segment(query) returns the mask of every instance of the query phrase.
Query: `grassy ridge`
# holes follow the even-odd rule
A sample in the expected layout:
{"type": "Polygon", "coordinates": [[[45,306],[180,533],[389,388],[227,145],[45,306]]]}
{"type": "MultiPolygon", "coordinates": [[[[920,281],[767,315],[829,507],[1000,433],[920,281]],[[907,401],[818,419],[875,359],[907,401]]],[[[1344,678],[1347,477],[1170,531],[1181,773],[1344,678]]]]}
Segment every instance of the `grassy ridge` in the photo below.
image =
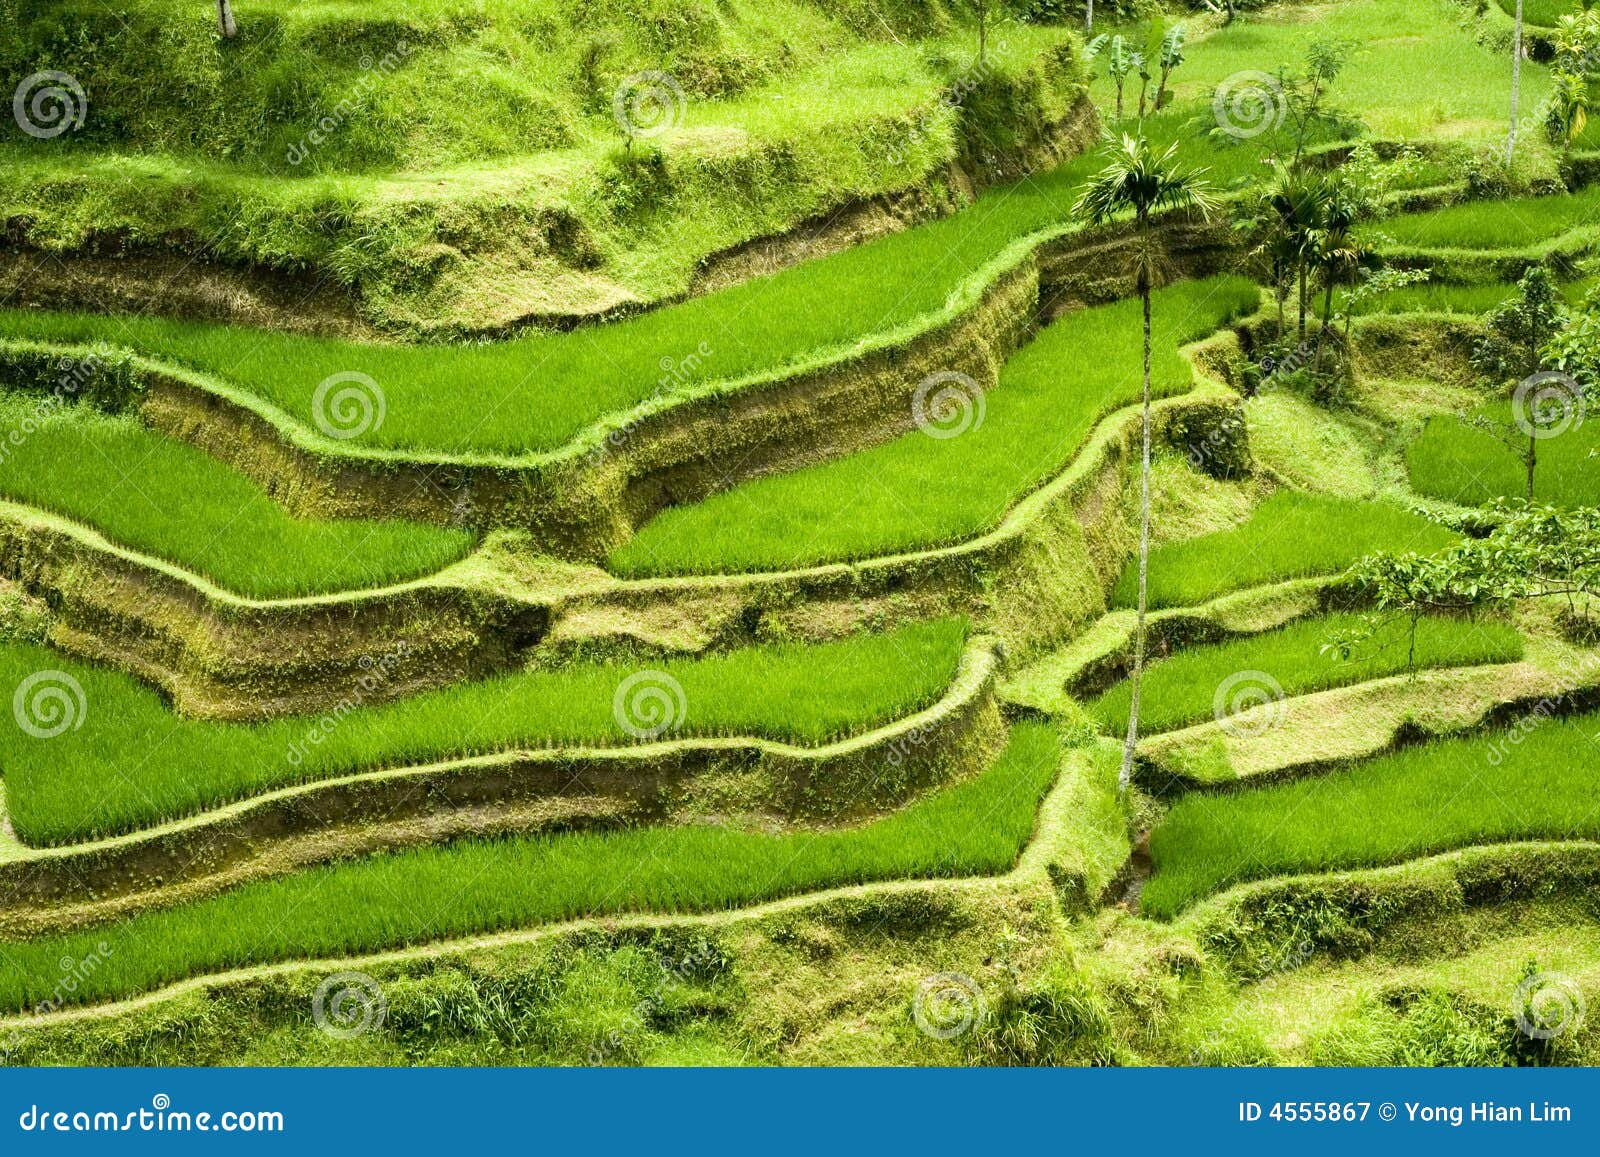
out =
{"type": "MultiPolygon", "coordinates": [[[[1387,626],[1348,660],[1320,652],[1323,642],[1361,628],[1362,615],[1336,614],[1297,622],[1264,635],[1181,651],[1146,668],[1141,701],[1141,729],[1153,732],[1173,729],[1212,718],[1219,687],[1236,672],[1263,672],[1276,681],[1287,696],[1300,695],[1399,674],[1407,669],[1409,638],[1403,623],[1387,626]]],[[[1522,637],[1508,624],[1447,619],[1425,619],[1418,625],[1416,663],[1420,669],[1512,662],[1523,657],[1522,637]]],[[[1113,732],[1127,725],[1130,691],[1125,682],[1110,689],[1089,704],[1091,712],[1113,732]]]]}
{"type": "Polygon", "coordinates": [[[1596,811],[1594,767],[1600,744],[1600,715],[1590,714],[1568,720],[1548,721],[1528,732],[1491,732],[1406,750],[1323,776],[1256,790],[1218,795],[1192,794],[1179,800],[1153,834],[1150,846],[1156,870],[1142,894],[1146,911],[1170,916],[1202,896],[1243,881],[1290,873],[1306,873],[1383,864],[1476,843],[1539,838],[1594,838],[1600,835],[1600,811],[1596,811]]]}
{"type": "MultiPolygon", "coordinates": [[[[1284,490],[1271,495],[1242,526],[1153,550],[1149,566],[1149,600],[1152,607],[1194,606],[1228,592],[1283,579],[1338,574],[1366,555],[1381,549],[1427,553],[1450,545],[1458,536],[1420,516],[1381,503],[1348,501],[1284,490]]],[[[1137,570],[1131,562],[1112,591],[1112,603],[1120,607],[1134,606],[1137,596],[1137,570]]]]}
{"type": "MultiPolygon", "coordinates": [[[[318,719],[292,718],[254,725],[177,718],[154,691],[120,673],[73,662],[46,647],[0,645],[0,687],[16,688],[34,671],[63,671],[80,683],[86,706],[80,727],[47,740],[34,739],[13,720],[0,730],[0,759],[5,769],[6,804],[18,835],[30,843],[61,843],[123,832],[278,787],[353,772],[519,748],[576,743],[617,746],[632,742],[615,705],[619,686],[640,667],[620,664],[576,666],[555,672],[520,673],[443,689],[391,704],[365,706],[359,685],[318,719]]],[[[947,690],[957,669],[965,633],[963,620],[947,619],[830,643],[769,645],[705,658],[662,661],[654,667],[681,686],[683,709],[667,707],[679,725],[662,737],[750,735],[817,745],[930,706],[947,690]]],[[[397,652],[391,662],[375,662],[368,676],[377,682],[406,677],[409,658],[397,652]]],[[[645,728],[655,722],[641,706],[623,715],[645,728]]]]}
{"type": "MultiPolygon", "coordinates": [[[[1523,497],[1526,492],[1526,469],[1520,455],[1489,432],[1464,424],[1457,416],[1445,415],[1431,419],[1419,437],[1406,448],[1406,460],[1412,484],[1419,492],[1465,505],[1481,505],[1501,497],[1523,497]]],[[[1600,423],[1589,421],[1539,443],[1534,492],[1534,500],[1567,506],[1600,506],[1600,463],[1590,455],[1600,449],[1600,423]]],[[[1514,429],[1512,403],[1504,401],[1481,407],[1476,413],[1507,429],[1514,429]]]]}
{"type": "Polygon", "coordinates": [[[1402,248],[1439,249],[1506,250],[1521,249],[1554,239],[1574,229],[1595,225],[1600,212],[1600,186],[1590,186],[1575,193],[1467,203],[1428,212],[1403,215],[1386,220],[1373,229],[1402,248]]]}
{"type": "Polygon", "coordinates": [[[289,516],[257,483],[190,445],[155,434],[130,417],[108,417],[82,405],[41,409],[36,400],[0,393],[0,428],[20,431],[28,420],[34,432],[0,444],[0,497],[32,505],[93,526],[118,544],[172,561],[238,594],[259,598],[287,597],[380,585],[433,573],[464,556],[474,540],[464,532],[404,522],[298,520],[289,516]]]}
{"type": "MultiPolygon", "coordinates": [[[[983,398],[982,413],[968,407],[969,427],[958,436],[939,439],[917,429],[890,443],[816,467],[755,480],[694,505],[667,510],[610,557],[610,566],[620,574],[644,575],[777,569],[941,544],[971,536],[995,524],[1020,497],[1063,469],[1102,416],[1138,396],[1141,338],[1139,302],[1132,300],[1073,313],[1047,328],[1004,366],[998,387],[983,398]]],[[[1192,368],[1179,354],[1180,346],[1207,334],[1259,304],[1260,290],[1240,277],[1221,277],[1171,287],[1156,294],[1153,392],[1159,397],[1185,392],[1193,382],[1192,368]]]]}
{"type": "Polygon", "coordinates": [[[980,776],[920,801],[898,813],[856,829],[773,836],[702,827],[636,829],[431,847],[342,864],[236,889],[215,898],[71,934],[0,944],[0,1007],[13,1010],[33,1005],[53,991],[60,958],[81,959],[105,940],[112,950],[70,998],[83,1003],[129,995],[196,974],[276,960],[356,953],[583,916],[638,911],[691,912],[738,906],[798,892],[884,879],[998,874],[1010,868],[1031,834],[1038,804],[1055,776],[1060,753],[1054,729],[1040,724],[1019,724],[1000,759],[980,776]]]}

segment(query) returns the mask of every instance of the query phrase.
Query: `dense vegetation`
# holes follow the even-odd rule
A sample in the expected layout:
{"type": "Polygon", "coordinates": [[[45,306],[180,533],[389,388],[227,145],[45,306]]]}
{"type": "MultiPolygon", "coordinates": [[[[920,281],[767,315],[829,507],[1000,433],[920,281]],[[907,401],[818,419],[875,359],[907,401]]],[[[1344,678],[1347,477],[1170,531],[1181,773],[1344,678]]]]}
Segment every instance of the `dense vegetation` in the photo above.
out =
{"type": "MultiPolygon", "coordinates": [[[[1213,718],[1218,687],[1237,672],[1265,673],[1288,695],[1298,695],[1382,678],[1409,670],[1515,661],[1522,656],[1522,640],[1515,629],[1503,623],[1442,619],[1425,620],[1418,631],[1414,661],[1402,623],[1388,622],[1347,657],[1342,654],[1336,642],[1358,632],[1365,624],[1364,615],[1340,614],[1310,619],[1255,637],[1177,651],[1148,668],[1141,706],[1141,724],[1149,731],[1167,730],[1213,718]]],[[[1125,727],[1129,703],[1128,687],[1122,683],[1097,697],[1089,707],[1109,730],[1125,727]]]]}
{"type": "MultiPolygon", "coordinates": [[[[953,541],[992,527],[1019,498],[1062,470],[1083,444],[1098,419],[1137,398],[1137,374],[1107,367],[1136,367],[1139,354],[1138,302],[1124,302],[1075,313],[1047,328],[1004,366],[998,387],[982,399],[966,398],[965,429],[956,437],[932,437],[917,429],[890,443],[822,465],[747,483],[700,503],[664,512],[610,558],[612,569],[628,575],[780,569],[820,562],[865,557],[953,541]]],[[[1164,322],[1156,335],[1154,393],[1163,397],[1188,390],[1194,374],[1178,350],[1259,304],[1259,289],[1238,277],[1179,284],[1156,295],[1164,322]]]]}
{"type": "Polygon", "coordinates": [[[594,914],[646,911],[693,912],[741,905],[803,891],[883,879],[997,874],[1009,869],[1033,828],[1035,809],[1057,772],[1058,736],[1049,725],[1021,724],[998,762],[977,777],[911,805],[898,814],[852,830],[772,836],[711,827],[663,828],[455,844],[381,856],[242,887],[211,899],[71,934],[6,944],[0,959],[0,1007],[20,1010],[44,998],[51,989],[56,960],[88,956],[102,940],[113,946],[105,965],[71,995],[74,1002],[90,1002],[138,992],[193,974],[287,958],[334,956],[594,914]]]}
{"type": "MultiPolygon", "coordinates": [[[[59,843],[124,831],[280,786],[347,773],[508,750],[569,744],[618,745],[634,742],[615,704],[616,693],[638,664],[575,665],[559,671],[519,673],[434,691],[390,704],[370,705],[358,686],[324,715],[249,725],[179,718],[152,691],[125,675],[68,660],[49,649],[19,643],[0,645],[0,682],[15,687],[33,671],[61,670],[80,682],[87,708],[80,726],[44,743],[11,726],[0,732],[6,770],[6,805],[17,833],[30,842],[59,843]]],[[[831,643],[770,645],[706,658],[663,660],[654,667],[681,688],[681,704],[666,707],[671,737],[746,735],[817,745],[929,706],[950,686],[959,658],[966,625],[953,618],[831,643]]],[[[414,657],[402,652],[373,667],[378,684],[401,677],[414,657]]]]}
{"type": "Polygon", "coordinates": [[[1477,843],[1522,839],[1592,839],[1600,834],[1600,819],[1594,808],[1594,739],[1600,717],[1590,714],[1564,720],[1541,719],[1536,726],[1442,741],[1403,751],[1316,778],[1226,795],[1194,794],[1178,801],[1153,833],[1150,847],[1156,868],[1141,897],[1146,911],[1169,916],[1203,895],[1241,881],[1289,873],[1318,872],[1387,863],[1477,843]]]}
{"type": "Polygon", "coordinates": [[[131,417],[109,417],[82,405],[41,408],[33,398],[0,393],[0,426],[32,432],[6,445],[0,456],[0,498],[24,503],[91,526],[117,544],[173,562],[236,593],[257,598],[287,597],[370,587],[433,573],[466,554],[474,540],[465,532],[411,523],[292,519],[260,485],[190,445],[149,431],[131,417]]]}

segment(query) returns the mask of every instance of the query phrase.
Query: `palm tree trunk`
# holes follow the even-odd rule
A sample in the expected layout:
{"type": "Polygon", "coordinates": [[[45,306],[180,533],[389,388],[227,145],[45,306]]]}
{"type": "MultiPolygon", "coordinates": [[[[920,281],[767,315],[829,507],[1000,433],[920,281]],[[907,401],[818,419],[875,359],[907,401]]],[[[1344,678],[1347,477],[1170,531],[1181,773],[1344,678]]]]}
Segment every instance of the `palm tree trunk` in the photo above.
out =
{"type": "Polygon", "coordinates": [[[1092,35],[1094,23],[1094,0],[1086,0],[1086,32],[1092,35]]]}
{"type": "Polygon", "coordinates": [[[1331,323],[1332,305],[1334,290],[1334,274],[1332,266],[1327,270],[1321,329],[1319,331],[1315,362],[1316,372],[1320,374],[1323,363],[1324,348],[1331,323]]]}
{"type": "Polygon", "coordinates": [[[1151,289],[1148,220],[1141,214],[1140,229],[1142,240],[1140,283],[1143,312],[1143,409],[1138,598],[1128,727],[1119,779],[1119,793],[1126,793],[1131,784],[1138,737],[1143,668],[1145,661],[1151,495],[1150,490],[1152,433],[1151,386],[1151,289]]]}
{"type": "Polygon", "coordinates": [[[230,0],[217,0],[219,30],[222,36],[227,39],[235,38],[237,34],[237,28],[230,0]]]}
{"type": "Polygon", "coordinates": [[[1523,0],[1517,0],[1516,7],[1513,52],[1513,76],[1512,81],[1510,121],[1506,157],[1506,167],[1511,167],[1516,142],[1520,88],[1520,67],[1522,55],[1523,0]]]}

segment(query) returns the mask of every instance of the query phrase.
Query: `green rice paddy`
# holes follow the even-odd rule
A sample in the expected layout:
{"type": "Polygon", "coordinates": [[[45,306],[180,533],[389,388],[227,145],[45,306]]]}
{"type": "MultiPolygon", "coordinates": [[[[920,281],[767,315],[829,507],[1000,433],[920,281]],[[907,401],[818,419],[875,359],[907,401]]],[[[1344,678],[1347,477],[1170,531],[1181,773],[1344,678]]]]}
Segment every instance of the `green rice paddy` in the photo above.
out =
{"type": "MultiPolygon", "coordinates": [[[[606,664],[575,665],[558,671],[520,673],[441,689],[388,704],[370,703],[387,680],[404,678],[410,657],[398,650],[367,672],[373,688],[356,684],[321,717],[293,717],[256,725],[179,718],[155,692],[126,675],[69,660],[49,648],[5,643],[0,646],[0,687],[18,689],[35,672],[61,672],[77,681],[83,692],[77,727],[48,739],[35,738],[15,720],[0,730],[0,758],[5,768],[6,807],[17,835],[29,843],[58,844],[124,832],[275,788],[350,773],[502,751],[570,744],[620,746],[641,738],[624,727],[624,716],[648,730],[657,717],[618,709],[618,688],[644,665],[606,664]]],[[[673,659],[649,665],[648,687],[667,687],[666,719],[676,724],[660,738],[740,735],[817,745],[928,707],[946,692],[957,670],[966,629],[962,620],[945,619],[830,643],[770,645],[696,659],[673,659]]]]}

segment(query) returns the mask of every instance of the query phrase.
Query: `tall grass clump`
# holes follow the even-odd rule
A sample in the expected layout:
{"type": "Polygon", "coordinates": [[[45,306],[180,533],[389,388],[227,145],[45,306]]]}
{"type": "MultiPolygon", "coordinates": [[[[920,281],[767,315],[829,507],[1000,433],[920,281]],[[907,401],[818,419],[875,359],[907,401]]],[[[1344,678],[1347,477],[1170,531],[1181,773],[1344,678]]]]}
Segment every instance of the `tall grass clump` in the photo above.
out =
{"type": "MultiPolygon", "coordinates": [[[[1179,651],[1147,668],[1141,704],[1141,725],[1152,731],[1168,730],[1213,718],[1218,687],[1238,672],[1260,672],[1272,677],[1287,695],[1301,695],[1400,674],[1408,670],[1409,625],[1398,621],[1384,626],[1347,658],[1324,646],[1334,639],[1352,636],[1364,628],[1362,615],[1336,614],[1301,621],[1258,636],[1179,651]]],[[[1417,626],[1415,664],[1417,669],[1472,666],[1517,661],[1523,654],[1522,637],[1508,623],[1425,617],[1417,626]]],[[[1127,722],[1129,692],[1126,684],[1118,684],[1095,699],[1089,709],[1111,731],[1127,722]]]]}
{"type": "Polygon", "coordinates": [[[1600,835],[1600,813],[1595,806],[1595,747],[1600,715],[1546,721],[1536,728],[1492,731],[1404,750],[1323,776],[1250,791],[1188,795],[1177,801],[1150,839],[1155,872],[1142,893],[1145,910],[1168,917],[1202,896],[1240,882],[1285,874],[1320,872],[1385,864],[1474,844],[1526,839],[1593,839],[1600,835]]]}
{"type": "Polygon", "coordinates": [[[436,572],[465,555],[474,541],[466,532],[406,522],[300,520],[289,516],[257,483],[192,446],[150,431],[131,417],[109,417],[82,405],[41,409],[34,400],[0,393],[0,427],[18,429],[29,419],[33,433],[0,446],[0,498],[27,504],[94,527],[117,544],[170,561],[239,594],[257,598],[289,597],[380,585],[436,572]]]}
{"type": "MultiPolygon", "coordinates": [[[[937,438],[917,429],[892,442],[808,469],[757,479],[696,504],[665,511],[610,558],[617,573],[639,575],[779,569],[949,543],[989,529],[1021,497],[1064,469],[1104,415],[1137,399],[1140,388],[1140,305],[1136,299],[1073,313],[1050,326],[1004,365],[998,386],[981,399],[967,397],[958,436],[937,438]]],[[[1181,393],[1191,386],[1194,374],[1179,349],[1259,305],[1260,292],[1250,281],[1227,276],[1176,285],[1157,293],[1152,391],[1158,397],[1181,393]]]]}
{"type": "MultiPolygon", "coordinates": [[[[1153,607],[1193,606],[1229,592],[1290,578],[1337,575],[1369,553],[1384,550],[1430,553],[1456,542],[1459,536],[1420,516],[1382,503],[1352,501],[1283,490],[1266,499],[1244,525],[1155,549],[1150,559],[1150,600],[1153,607]]],[[[1112,603],[1120,608],[1133,605],[1137,575],[1131,565],[1120,577],[1112,593],[1112,603]]]]}
{"type": "Polygon", "coordinates": [[[56,990],[57,960],[83,958],[104,941],[111,949],[71,995],[74,1002],[87,1003],[126,996],[194,975],[291,958],[337,956],[582,917],[637,912],[688,913],[728,908],[812,890],[890,879],[995,875],[1009,870],[1032,833],[1037,807],[1055,777],[1060,753],[1055,729],[1043,724],[1020,724],[997,762],[978,776],[919,801],[888,817],[853,829],[771,835],[707,827],[653,828],[455,843],[373,857],[241,887],[209,899],[68,934],[0,943],[0,1007],[13,1011],[32,1006],[56,990]]]}
{"type": "MultiPolygon", "coordinates": [[[[157,693],[124,674],[75,662],[43,646],[0,644],[0,687],[15,688],[36,671],[58,671],[73,677],[83,689],[82,724],[44,743],[28,734],[17,720],[0,729],[0,758],[5,769],[6,806],[17,834],[28,843],[55,844],[119,833],[286,785],[348,773],[510,750],[568,744],[618,746],[635,742],[616,703],[620,685],[641,666],[620,663],[579,665],[557,671],[518,673],[441,689],[398,702],[365,706],[359,687],[318,718],[294,717],[253,725],[181,718],[173,714],[157,693]]],[[[660,738],[741,735],[819,745],[931,706],[949,688],[959,664],[966,628],[963,620],[946,619],[828,643],[767,645],[716,656],[651,663],[651,683],[683,691],[669,711],[678,724],[660,738]]],[[[401,653],[384,677],[404,678],[409,657],[401,653]]]]}

